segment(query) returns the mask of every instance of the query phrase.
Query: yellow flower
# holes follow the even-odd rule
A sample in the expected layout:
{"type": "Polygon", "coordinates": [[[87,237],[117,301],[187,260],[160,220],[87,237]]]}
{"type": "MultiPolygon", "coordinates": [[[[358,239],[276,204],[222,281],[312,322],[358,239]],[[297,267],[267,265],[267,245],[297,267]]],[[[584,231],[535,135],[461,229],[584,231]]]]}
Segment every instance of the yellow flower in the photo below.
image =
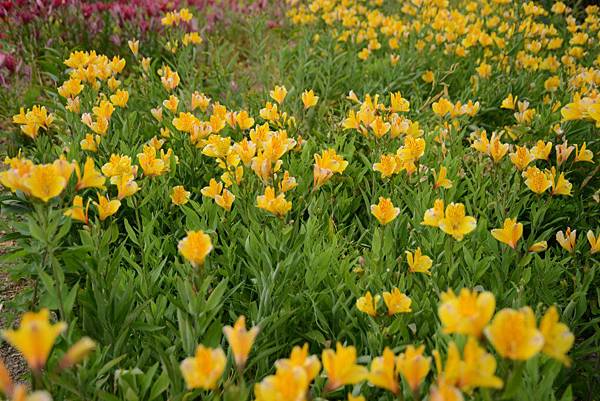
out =
{"type": "Polygon", "coordinates": [[[171,96],[167,99],[163,101],[162,105],[166,108],[173,113],[175,113],[176,112],[178,108],[179,100],[176,96],[172,95],[169,95],[171,96]]]}
{"type": "Polygon", "coordinates": [[[482,62],[476,69],[477,72],[479,76],[483,78],[487,78],[491,75],[492,69],[491,65],[488,64],[484,62],[482,62]]]}
{"type": "Polygon", "coordinates": [[[189,200],[190,196],[190,192],[185,190],[184,186],[179,185],[172,188],[171,194],[170,196],[173,204],[178,205],[178,206],[186,204],[189,200]]]}
{"type": "Polygon", "coordinates": [[[374,135],[378,138],[382,137],[390,130],[391,124],[387,122],[385,122],[382,118],[378,116],[373,121],[369,126],[373,131],[374,135]]]}
{"type": "Polygon", "coordinates": [[[73,219],[79,221],[83,222],[84,224],[88,224],[88,213],[90,200],[89,199],[84,210],[83,203],[83,199],[80,195],[76,195],[73,200],[73,204],[72,208],[68,209],[64,212],[64,215],[73,219]]]}
{"type": "Polygon", "coordinates": [[[251,128],[254,124],[255,120],[251,117],[249,115],[246,111],[240,111],[240,112],[236,114],[235,118],[237,124],[241,130],[245,130],[251,128]]]}
{"type": "Polygon", "coordinates": [[[476,228],[476,219],[473,217],[465,215],[465,206],[461,203],[451,203],[446,208],[445,214],[444,218],[439,221],[439,228],[446,233],[453,236],[458,241],[462,240],[464,236],[472,231],[476,228]]]}
{"type": "Polygon", "coordinates": [[[517,146],[515,152],[509,154],[510,159],[512,163],[516,166],[518,170],[524,170],[528,165],[530,163],[535,160],[535,156],[531,153],[529,151],[526,147],[517,146]]]}
{"type": "Polygon", "coordinates": [[[581,147],[580,149],[578,145],[575,145],[576,152],[575,161],[576,162],[587,162],[594,163],[593,160],[593,152],[590,150],[586,149],[586,143],[584,142],[581,147]]]}
{"type": "Polygon", "coordinates": [[[281,105],[283,102],[287,94],[287,89],[283,86],[275,86],[274,90],[270,90],[270,97],[274,100],[279,104],[281,105]]]}
{"type": "Polygon", "coordinates": [[[195,31],[194,32],[190,32],[185,34],[182,39],[182,42],[184,46],[188,46],[190,44],[201,44],[203,40],[200,36],[199,32],[195,31]]]}
{"type": "Polygon", "coordinates": [[[434,81],[435,77],[434,72],[429,70],[428,70],[421,75],[421,78],[424,82],[428,83],[432,83],[434,81]]]}
{"type": "Polygon", "coordinates": [[[389,198],[379,197],[379,203],[375,205],[371,205],[371,213],[376,217],[380,224],[385,225],[389,223],[395,219],[398,215],[400,213],[400,209],[397,207],[395,207],[389,198]]]}
{"type": "Polygon", "coordinates": [[[106,179],[100,172],[95,169],[95,165],[94,161],[91,157],[87,157],[84,167],[83,176],[81,174],[80,170],[79,165],[75,165],[75,170],[78,180],[76,186],[76,190],[79,190],[87,188],[97,188],[103,190],[105,189],[105,183],[106,179]]]}
{"type": "Polygon", "coordinates": [[[85,358],[96,348],[96,344],[91,338],[87,337],[83,337],[72,346],[68,350],[64,356],[60,359],[59,365],[61,369],[66,369],[80,362],[85,358]]]}
{"type": "Polygon", "coordinates": [[[313,90],[312,89],[310,90],[306,90],[302,93],[301,98],[302,101],[304,106],[304,109],[307,109],[313,107],[318,103],[319,97],[315,95],[313,90]]]}
{"type": "Polygon", "coordinates": [[[427,210],[424,215],[423,222],[420,224],[430,226],[439,227],[440,222],[444,219],[444,201],[441,199],[436,199],[434,203],[434,207],[427,210]]]}
{"type": "Polygon", "coordinates": [[[440,187],[448,189],[452,188],[453,184],[451,180],[447,178],[447,171],[446,167],[442,166],[440,169],[439,174],[435,175],[435,169],[434,172],[435,180],[434,189],[440,188],[440,187]]]}
{"type": "Polygon", "coordinates": [[[493,316],[495,308],[495,298],[493,294],[489,292],[483,292],[479,293],[463,288],[457,297],[451,289],[446,292],[442,293],[440,306],[438,308],[438,313],[445,333],[455,333],[475,336],[479,337],[485,327],[493,316]]]}
{"type": "Polygon", "coordinates": [[[535,193],[539,194],[543,193],[553,185],[553,181],[549,179],[548,175],[540,170],[536,167],[528,167],[526,171],[521,174],[526,178],[525,183],[529,189],[535,193]]]}
{"type": "Polygon", "coordinates": [[[352,393],[348,393],[347,398],[348,396],[348,401],[366,401],[365,397],[361,395],[356,396],[356,397],[351,394],[352,393]]]}
{"type": "Polygon", "coordinates": [[[128,91],[124,90],[118,90],[116,93],[110,96],[110,101],[111,101],[113,105],[120,107],[125,107],[129,99],[129,95],[128,91]]]}
{"type": "Polygon", "coordinates": [[[523,236],[523,227],[522,223],[517,223],[516,219],[507,218],[504,222],[504,225],[502,229],[492,229],[491,232],[492,236],[499,241],[508,245],[515,250],[518,240],[523,236]]]}
{"type": "Polygon", "coordinates": [[[544,143],[543,141],[539,140],[538,140],[535,146],[531,148],[531,153],[537,161],[538,160],[548,160],[550,152],[551,152],[552,148],[552,142],[550,142],[544,143]]]}
{"type": "Polygon", "coordinates": [[[558,312],[555,306],[551,306],[543,317],[540,323],[540,331],[544,338],[544,345],[542,349],[543,353],[564,363],[566,366],[570,366],[571,362],[570,359],[566,355],[573,345],[574,341],[574,335],[570,331],[567,325],[559,322],[558,312]]]}
{"type": "Polygon", "coordinates": [[[134,55],[135,56],[137,56],[139,51],[139,40],[128,40],[128,45],[131,51],[134,55]]]}
{"type": "Polygon", "coordinates": [[[235,199],[235,197],[228,189],[224,189],[222,193],[222,194],[217,195],[214,197],[215,201],[216,204],[227,211],[231,211],[232,205],[235,199]]]}
{"type": "Polygon", "coordinates": [[[489,326],[485,330],[485,334],[496,350],[503,357],[515,360],[526,360],[537,354],[542,348],[544,344],[544,337],[540,331],[536,328],[536,323],[533,311],[529,307],[525,307],[518,310],[510,309],[504,309],[498,312],[489,326]]]}
{"type": "Polygon", "coordinates": [[[191,100],[191,107],[192,111],[198,108],[200,108],[200,110],[204,112],[208,109],[211,99],[202,93],[196,91],[192,93],[191,100]]]}
{"type": "Polygon", "coordinates": [[[388,315],[393,315],[399,313],[407,313],[412,311],[411,306],[412,301],[409,297],[401,292],[398,288],[394,287],[391,292],[384,292],[383,295],[384,302],[388,310],[388,315]]]}
{"type": "Polygon", "coordinates": [[[275,192],[274,188],[269,186],[265,190],[264,195],[260,195],[256,197],[257,203],[257,207],[265,210],[280,217],[284,216],[286,214],[291,210],[292,204],[291,202],[286,200],[284,192],[279,194],[280,195],[275,196],[275,192]]]}
{"type": "Polygon", "coordinates": [[[194,389],[199,388],[207,390],[214,389],[218,381],[221,377],[226,366],[226,358],[225,354],[221,348],[212,349],[199,344],[194,357],[189,357],[182,361],[180,365],[180,369],[186,383],[187,389],[194,389]]]}
{"type": "Polygon", "coordinates": [[[49,319],[49,313],[48,309],[43,309],[38,312],[26,312],[23,316],[18,330],[6,330],[2,331],[2,336],[22,354],[31,369],[38,372],[43,368],[47,360],[49,354],[58,336],[66,329],[67,325],[63,322],[59,322],[55,324],[50,324],[49,319]]]}
{"type": "Polygon", "coordinates": [[[364,380],[368,377],[368,368],[356,364],[356,350],[354,346],[344,347],[339,341],[336,345],[336,351],[329,349],[324,350],[322,354],[322,361],[324,370],[328,378],[325,387],[326,391],[334,390],[344,385],[351,384],[356,384],[364,380]]]}
{"type": "Polygon", "coordinates": [[[22,184],[32,196],[41,200],[46,203],[51,199],[61,194],[66,187],[67,181],[64,176],[61,176],[57,167],[54,164],[34,165],[30,173],[22,179],[22,184]]]}
{"type": "Polygon", "coordinates": [[[413,393],[416,393],[421,383],[425,378],[430,370],[431,358],[422,356],[426,346],[422,345],[416,348],[413,345],[409,345],[404,352],[397,356],[396,366],[397,372],[401,374],[407,381],[413,393]]]}
{"type": "Polygon", "coordinates": [[[82,140],[80,142],[81,149],[93,152],[97,152],[98,148],[98,144],[99,145],[101,141],[101,137],[99,135],[87,134],[86,133],[86,137],[82,140]]]}
{"type": "Polygon", "coordinates": [[[210,237],[202,231],[188,231],[186,237],[179,241],[178,246],[179,253],[195,267],[202,266],[207,255],[211,252],[213,248],[210,237]]]}
{"type": "Polygon", "coordinates": [[[117,186],[118,193],[117,198],[120,200],[133,195],[140,189],[138,185],[135,181],[133,174],[128,173],[117,176],[113,176],[111,179],[111,183],[117,186]]]}
{"type": "Polygon", "coordinates": [[[557,174],[554,165],[549,172],[547,170],[547,175],[551,182],[552,192],[551,190],[552,195],[560,195],[571,196],[572,184],[565,178],[564,173],[560,173],[557,180],[556,177],[557,174]]]}
{"type": "Polygon", "coordinates": [[[589,230],[586,235],[587,238],[590,245],[590,253],[593,254],[599,252],[600,252],[600,233],[596,236],[595,236],[593,231],[589,230]]]}
{"type": "Polygon", "coordinates": [[[357,309],[362,312],[367,314],[370,316],[375,317],[377,314],[376,310],[380,297],[378,294],[374,298],[368,290],[364,296],[357,299],[356,304],[357,309]]]}
{"type": "Polygon", "coordinates": [[[574,251],[576,244],[576,230],[571,231],[570,227],[568,227],[565,232],[561,231],[557,232],[556,237],[556,241],[566,250],[571,253],[574,251]]]}
{"type": "Polygon", "coordinates": [[[509,145],[505,143],[504,144],[500,142],[500,138],[494,133],[491,138],[489,146],[488,151],[495,163],[497,163],[505,156],[509,149],[509,145]]]}
{"type": "Polygon", "coordinates": [[[314,166],[313,177],[314,177],[313,184],[315,188],[319,188],[321,186],[331,178],[333,174],[342,174],[348,165],[348,162],[344,160],[342,156],[338,155],[334,149],[328,149],[323,151],[321,155],[317,154],[314,155],[315,162],[314,166]]]}
{"type": "MultiPolygon", "coordinates": [[[[461,360],[460,354],[457,346],[453,341],[449,344],[446,364],[438,379],[449,385],[456,386],[465,391],[469,392],[473,389],[478,387],[493,388],[500,389],[503,384],[502,380],[495,375],[497,363],[493,355],[486,352],[484,348],[480,347],[475,337],[469,337],[468,341],[464,348],[464,359],[461,360]]],[[[441,367],[440,354],[435,351],[436,364],[441,367]]]]}
{"type": "Polygon", "coordinates": [[[98,208],[99,218],[102,222],[108,217],[116,213],[121,206],[121,202],[118,200],[111,200],[106,196],[102,196],[99,194],[97,194],[98,198],[98,202],[94,202],[94,205],[98,208]]]}
{"type": "Polygon", "coordinates": [[[429,401],[463,401],[464,398],[460,390],[442,380],[438,380],[437,385],[431,385],[430,392],[429,401]]]}
{"type": "Polygon", "coordinates": [[[528,252],[536,253],[545,251],[547,248],[547,242],[545,241],[540,241],[533,244],[528,248],[528,252]]]}
{"type": "Polygon", "coordinates": [[[438,102],[434,102],[432,105],[432,109],[434,113],[441,117],[443,117],[449,113],[454,109],[454,105],[447,99],[445,98],[441,98],[438,102]]]}
{"type": "Polygon", "coordinates": [[[514,110],[517,102],[518,97],[514,97],[510,92],[509,95],[502,101],[501,108],[506,109],[514,110]]]}
{"type": "Polygon", "coordinates": [[[408,100],[402,97],[401,93],[399,92],[395,92],[397,93],[391,93],[390,96],[390,111],[393,112],[408,112],[409,110],[410,104],[408,100]]]}
{"type": "Polygon", "coordinates": [[[285,171],[284,174],[279,183],[279,188],[281,192],[286,192],[291,190],[297,186],[296,178],[290,175],[288,171],[285,171]]]}
{"type": "Polygon", "coordinates": [[[386,347],[382,356],[374,358],[371,365],[368,379],[374,386],[385,389],[396,395],[400,389],[399,387],[395,369],[395,356],[392,350],[386,347]]]}
{"type": "Polygon", "coordinates": [[[221,182],[217,182],[214,178],[211,178],[209,185],[201,189],[201,193],[202,195],[210,198],[214,198],[221,193],[223,189],[223,185],[221,182]]]}
{"type": "Polygon", "coordinates": [[[67,98],[71,98],[76,96],[82,91],[84,87],[81,83],[81,79],[72,78],[64,82],[62,86],[58,88],[58,92],[60,96],[67,98]]]}
{"type": "Polygon", "coordinates": [[[284,400],[305,401],[308,388],[310,383],[307,377],[305,370],[301,367],[284,363],[279,365],[275,375],[268,376],[259,383],[255,384],[254,389],[255,401],[277,401],[284,400]]]}
{"type": "Polygon", "coordinates": [[[259,331],[259,327],[257,326],[252,327],[249,331],[246,329],[245,318],[244,316],[239,316],[233,327],[227,326],[223,327],[223,332],[227,339],[227,340],[231,347],[237,367],[243,370],[257,335],[259,331]]]}
{"type": "Polygon", "coordinates": [[[398,173],[400,170],[401,165],[397,161],[396,155],[388,155],[382,154],[379,163],[374,163],[372,167],[374,171],[377,171],[381,173],[382,178],[386,178],[398,173]]]}
{"type": "Polygon", "coordinates": [[[321,364],[317,355],[308,355],[308,343],[305,343],[302,347],[294,346],[288,359],[282,359],[275,362],[275,366],[278,368],[284,364],[290,366],[303,368],[306,371],[307,379],[310,382],[316,378],[321,369],[321,364]]]}
{"type": "Polygon", "coordinates": [[[422,254],[420,246],[418,247],[413,254],[413,253],[409,251],[405,251],[406,256],[410,271],[413,272],[425,273],[431,275],[430,269],[432,265],[432,261],[430,257],[422,254]]]}

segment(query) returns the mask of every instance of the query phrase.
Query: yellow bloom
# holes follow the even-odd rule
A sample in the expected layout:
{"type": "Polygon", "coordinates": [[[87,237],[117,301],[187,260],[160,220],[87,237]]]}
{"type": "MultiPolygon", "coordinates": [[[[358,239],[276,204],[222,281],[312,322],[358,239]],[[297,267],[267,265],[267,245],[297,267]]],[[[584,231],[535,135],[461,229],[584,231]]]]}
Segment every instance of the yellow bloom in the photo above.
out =
{"type": "Polygon", "coordinates": [[[128,40],[128,45],[131,51],[134,55],[135,56],[137,56],[139,51],[139,40],[128,40]]]}
{"type": "Polygon", "coordinates": [[[64,82],[62,86],[58,88],[58,92],[60,96],[67,98],[71,98],[76,96],[82,91],[84,87],[81,83],[81,79],[72,78],[64,82]]]}
{"type": "Polygon", "coordinates": [[[312,89],[310,90],[306,90],[302,93],[301,98],[302,101],[304,106],[304,109],[307,109],[313,107],[318,103],[319,97],[315,95],[313,90],[312,89]]]}
{"type": "Polygon", "coordinates": [[[402,97],[401,93],[399,92],[395,92],[397,93],[391,93],[390,96],[390,111],[393,112],[408,112],[409,110],[410,104],[408,100],[402,97]]]}
{"type": "Polygon", "coordinates": [[[280,195],[275,196],[275,192],[274,188],[269,186],[265,190],[264,195],[260,195],[256,197],[257,203],[257,208],[263,209],[280,217],[284,216],[286,214],[291,210],[292,204],[291,202],[286,200],[284,192],[279,194],[280,195]]]}
{"type": "Polygon", "coordinates": [[[43,309],[38,312],[26,312],[23,316],[18,330],[6,330],[2,331],[2,336],[22,354],[31,369],[39,372],[44,366],[47,360],[49,354],[58,336],[66,329],[67,325],[63,322],[59,322],[55,324],[50,324],[49,319],[49,313],[48,309],[43,309]]]}
{"type": "Polygon", "coordinates": [[[223,332],[227,339],[227,340],[231,347],[237,367],[243,370],[257,335],[259,331],[259,327],[257,326],[252,327],[249,331],[246,329],[245,318],[244,316],[239,316],[233,327],[227,326],[223,327],[223,332]]]}
{"type": "Polygon", "coordinates": [[[476,228],[476,219],[473,217],[465,215],[465,206],[461,203],[451,203],[446,208],[445,214],[444,218],[439,221],[439,228],[446,233],[453,236],[458,241],[462,240],[464,236],[472,231],[476,228]]]}
{"type": "Polygon", "coordinates": [[[173,113],[175,113],[176,112],[178,108],[179,100],[176,96],[172,95],[169,95],[171,96],[167,99],[163,101],[162,105],[166,108],[173,113]]]}
{"type": "Polygon", "coordinates": [[[94,202],[94,205],[98,208],[99,218],[102,222],[108,217],[116,213],[121,206],[121,202],[118,200],[111,200],[106,196],[102,196],[99,194],[97,194],[98,198],[98,202],[94,202]]]}
{"type": "Polygon", "coordinates": [[[218,195],[220,195],[223,189],[223,185],[221,182],[217,182],[214,178],[211,178],[209,185],[201,189],[201,193],[202,195],[210,198],[214,198],[218,195]]]}
{"type": "Polygon", "coordinates": [[[480,336],[484,328],[493,316],[496,304],[494,295],[489,292],[478,292],[463,288],[457,297],[451,289],[446,292],[442,293],[440,306],[438,308],[438,315],[442,323],[444,332],[471,335],[476,337],[480,336]]]}
{"type": "Polygon", "coordinates": [[[528,165],[530,163],[535,160],[535,156],[531,153],[529,151],[526,147],[517,146],[515,152],[509,154],[510,160],[515,166],[519,170],[524,170],[528,165]]]}
{"type": "Polygon", "coordinates": [[[454,105],[447,99],[445,98],[441,98],[438,102],[434,102],[432,105],[432,109],[434,113],[441,117],[443,117],[449,113],[454,109],[454,105]]]}
{"type": "Polygon", "coordinates": [[[96,348],[96,344],[91,338],[87,337],[83,337],[72,346],[68,350],[65,355],[61,359],[59,365],[61,369],[66,369],[80,362],[85,358],[96,348]]]}
{"type": "Polygon", "coordinates": [[[27,190],[28,193],[46,203],[51,199],[61,194],[66,187],[67,181],[64,176],[61,176],[57,167],[51,164],[33,166],[30,173],[22,179],[22,183],[27,190]]]}
{"type": "Polygon", "coordinates": [[[313,184],[315,188],[319,188],[321,186],[331,178],[333,174],[342,174],[348,165],[348,162],[344,160],[342,156],[338,155],[334,149],[326,149],[320,155],[315,153],[314,157],[315,161],[313,175],[313,184]]]}
{"type": "Polygon", "coordinates": [[[543,143],[545,142],[538,140],[536,144],[531,150],[531,154],[538,160],[548,160],[550,152],[551,152],[552,148],[552,142],[543,143]]]}
{"type": "Polygon", "coordinates": [[[111,183],[117,186],[118,193],[117,198],[120,200],[133,195],[140,189],[132,174],[122,174],[124,175],[114,176],[111,179],[111,183]]]}
{"type": "Polygon", "coordinates": [[[80,195],[76,195],[73,200],[73,206],[65,211],[64,215],[73,219],[85,223],[83,224],[88,224],[88,213],[90,200],[89,199],[84,210],[83,203],[83,199],[80,195]]]}
{"type": "Polygon", "coordinates": [[[255,120],[251,117],[249,115],[246,111],[241,111],[235,115],[235,119],[238,126],[241,130],[246,130],[250,128],[254,125],[255,120]]]}
{"type": "Polygon", "coordinates": [[[528,248],[528,252],[536,253],[545,251],[547,248],[547,242],[545,241],[540,241],[533,244],[528,248]]]}
{"type": "Polygon", "coordinates": [[[202,266],[207,255],[211,252],[213,248],[210,237],[202,231],[188,231],[186,237],[179,241],[178,246],[179,253],[195,267],[202,266]]]}
{"type": "Polygon", "coordinates": [[[542,349],[543,353],[564,363],[566,366],[570,366],[571,361],[566,355],[573,345],[575,339],[573,333],[571,333],[567,325],[559,322],[558,312],[555,306],[551,306],[543,317],[540,323],[540,331],[544,338],[544,345],[542,349]]]}
{"type": "Polygon", "coordinates": [[[368,379],[374,386],[385,389],[396,395],[400,389],[399,387],[395,369],[395,356],[392,350],[386,347],[382,356],[374,358],[371,365],[368,379]]]}
{"type": "Polygon", "coordinates": [[[407,313],[412,311],[411,306],[412,301],[409,297],[401,292],[398,288],[394,287],[391,292],[384,292],[383,295],[384,302],[388,310],[388,315],[393,315],[399,313],[407,313]]]}
{"type": "Polygon", "coordinates": [[[227,211],[231,211],[232,205],[235,199],[235,197],[228,189],[224,189],[222,193],[222,194],[217,195],[214,197],[215,201],[216,204],[227,211]]]}
{"type": "Polygon", "coordinates": [[[200,108],[200,110],[204,112],[208,109],[211,99],[202,93],[200,93],[196,91],[196,92],[192,93],[191,100],[191,107],[192,111],[198,108],[200,108]]]}
{"type": "Polygon", "coordinates": [[[401,165],[398,162],[396,155],[390,155],[382,154],[379,163],[374,163],[372,167],[374,171],[377,171],[381,173],[382,178],[386,178],[398,173],[400,170],[401,165]]]}
{"type": "Polygon", "coordinates": [[[182,42],[184,46],[188,46],[190,44],[201,44],[203,40],[200,36],[199,32],[195,31],[193,32],[185,33],[182,39],[182,42]]]}
{"type": "Polygon", "coordinates": [[[422,345],[416,348],[412,345],[409,345],[404,352],[397,356],[396,366],[397,372],[401,374],[407,381],[414,394],[417,391],[420,385],[427,375],[430,369],[431,362],[431,358],[422,356],[426,346],[422,345]]]}
{"type": "Polygon", "coordinates": [[[590,245],[590,253],[593,254],[599,252],[600,252],[600,233],[596,236],[595,236],[593,231],[589,230],[586,235],[587,238],[590,245]]]}
{"type": "Polygon", "coordinates": [[[274,100],[279,104],[281,105],[283,102],[287,94],[287,89],[283,86],[275,86],[274,90],[270,90],[270,97],[274,100]]]}
{"type": "Polygon", "coordinates": [[[290,175],[288,171],[285,171],[284,174],[279,183],[279,190],[282,192],[286,192],[291,190],[297,186],[296,178],[290,175]]]}
{"type": "Polygon", "coordinates": [[[421,253],[421,248],[419,247],[415,250],[414,254],[409,251],[405,251],[406,256],[410,271],[413,272],[425,273],[431,275],[430,269],[432,265],[432,261],[430,257],[421,253]]]}
{"type": "Polygon", "coordinates": [[[322,354],[322,361],[324,370],[328,378],[325,387],[326,390],[334,390],[344,385],[351,384],[356,384],[364,380],[368,377],[368,368],[356,364],[356,350],[354,346],[344,347],[339,341],[336,346],[336,351],[329,349],[324,350],[322,354]]]}
{"type": "Polygon", "coordinates": [[[571,253],[574,251],[576,244],[576,230],[571,231],[570,227],[568,227],[565,232],[561,231],[557,232],[556,237],[556,241],[566,250],[571,253]]]}
{"type": "Polygon", "coordinates": [[[105,183],[106,179],[100,172],[95,169],[95,165],[94,161],[91,157],[87,157],[86,161],[84,165],[83,176],[81,174],[80,170],[79,165],[75,165],[75,170],[78,180],[76,186],[76,190],[79,190],[87,188],[97,188],[103,190],[105,189],[105,183]]]}
{"type": "Polygon", "coordinates": [[[429,70],[428,70],[421,75],[421,78],[424,82],[428,83],[432,83],[434,81],[435,77],[434,72],[429,70]]]}
{"type": "Polygon", "coordinates": [[[178,205],[178,206],[186,204],[189,200],[191,194],[190,192],[185,190],[184,186],[179,185],[174,187],[173,186],[170,196],[173,204],[178,205]]]}
{"type": "Polygon", "coordinates": [[[444,201],[441,199],[436,199],[434,203],[434,207],[427,210],[424,215],[423,222],[420,224],[430,226],[439,227],[440,222],[444,219],[444,201]]]}
{"type": "Polygon", "coordinates": [[[186,383],[187,389],[194,389],[199,388],[207,390],[215,389],[217,381],[221,378],[226,366],[226,358],[225,354],[221,348],[212,349],[199,344],[194,357],[189,357],[182,361],[180,365],[180,369],[186,383]]]}
{"type": "Polygon", "coordinates": [[[487,78],[491,75],[492,69],[491,65],[488,64],[484,62],[482,62],[476,69],[477,72],[479,76],[483,78],[487,78]]]}
{"type": "Polygon", "coordinates": [[[305,401],[308,389],[310,383],[305,370],[301,367],[283,363],[277,369],[275,375],[268,376],[259,383],[255,384],[254,389],[255,401],[277,401],[284,400],[305,401]]]}
{"type": "Polygon", "coordinates": [[[586,143],[584,142],[581,147],[580,149],[578,145],[575,145],[576,152],[575,161],[576,162],[589,162],[594,163],[593,158],[593,152],[590,150],[586,149],[586,143]]]}
{"type": "Polygon", "coordinates": [[[378,294],[374,298],[368,290],[364,296],[357,299],[356,304],[357,309],[362,312],[367,314],[370,316],[375,317],[377,314],[376,310],[380,297],[378,294]]]}
{"type": "Polygon", "coordinates": [[[492,236],[499,241],[508,245],[515,250],[518,240],[523,236],[523,227],[522,223],[517,223],[516,219],[507,218],[504,222],[504,225],[502,229],[492,229],[491,232],[492,236]]]}
{"type": "Polygon", "coordinates": [[[129,99],[129,95],[128,91],[124,90],[118,90],[116,93],[110,96],[110,101],[111,101],[113,105],[120,107],[125,107],[129,99]]]}
{"type": "Polygon", "coordinates": [[[80,142],[81,149],[93,152],[97,152],[98,148],[98,144],[99,145],[101,141],[101,137],[99,135],[87,134],[86,133],[86,137],[82,140],[80,142]]]}
{"type": "Polygon", "coordinates": [[[542,348],[544,344],[544,337],[540,331],[536,328],[536,323],[533,311],[529,307],[525,307],[518,310],[510,309],[504,309],[498,312],[489,326],[485,330],[485,334],[496,350],[503,357],[515,360],[526,360],[537,354],[542,348]]]}
{"type": "Polygon", "coordinates": [[[389,198],[379,197],[379,203],[375,205],[371,205],[371,213],[376,217],[380,224],[385,225],[389,223],[395,219],[398,215],[400,213],[400,209],[397,207],[395,207],[389,198]]]}
{"type": "Polygon", "coordinates": [[[553,185],[553,181],[549,179],[548,175],[540,170],[536,167],[528,167],[526,171],[521,174],[526,178],[525,183],[529,189],[535,193],[539,194],[543,193],[553,185]]]}
{"type": "Polygon", "coordinates": [[[442,380],[438,380],[437,385],[431,385],[430,392],[429,401],[463,401],[464,398],[460,390],[442,380]]]}
{"type": "Polygon", "coordinates": [[[440,187],[448,189],[452,188],[453,184],[451,180],[447,178],[447,171],[446,167],[442,166],[440,169],[439,174],[435,175],[435,169],[434,172],[435,180],[434,189],[440,188],[440,187]]]}
{"type": "Polygon", "coordinates": [[[304,369],[306,373],[308,382],[310,382],[316,378],[321,369],[321,364],[317,355],[308,355],[308,343],[305,343],[302,347],[294,346],[288,359],[282,359],[275,362],[275,366],[278,368],[285,364],[289,366],[300,367],[304,369]]]}
{"type": "Polygon", "coordinates": [[[495,135],[497,134],[492,134],[489,145],[488,152],[496,164],[505,156],[509,149],[509,145],[505,143],[504,144],[500,142],[500,138],[495,135]]]}
{"type": "Polygon", "coordinates": [[[510,92],[509,95],[502,101],[501,108],[506,109],[514,110],[517,102],[518,97],[514,97],[510,92]]]}
{"type": "Polygon", "coordinates": [[[387,122],[385,122],[382,118],[378,116],[371,122],[370,127],[373,131],[374,135],[378,138],[382,137],[390,130],[391,124],[387,122]]]}

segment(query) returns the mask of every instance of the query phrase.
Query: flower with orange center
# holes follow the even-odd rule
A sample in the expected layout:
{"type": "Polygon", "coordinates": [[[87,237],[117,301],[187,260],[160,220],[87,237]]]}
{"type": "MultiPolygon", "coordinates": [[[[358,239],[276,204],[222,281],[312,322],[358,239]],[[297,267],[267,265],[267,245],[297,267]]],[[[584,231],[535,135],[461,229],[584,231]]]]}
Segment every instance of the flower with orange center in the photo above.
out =
{"type": "Polygon", "coordinates": [[[236,364],[239,369],[243,369],[245,365],[257,335],[259,331],[259,327],[257,326],[252,327],[249,331],[246,329],[245,318],[244,316],[240,316],[235,323],[233,327],[227,326],[223,327],[223,332],[227,339],[231,347],[236,364]]]}
{"type": "Polygon", "coordinates": [[[518,240],[523,236],[523,227],[522,223],[517,223],[516,219],[507,218],[505,219],[503,228],[495,229],[491,230],[492,236],[499,241],[508,245],[515,250],[518,240]]]}
{"type": "Polygon", "coordinates": [[[465,206],[461,203],[451,203],[446,208],[444,218],[441,219],[439,223],[439,228],[446,233],[453,236],[457,240],[459,241],[463,239],[465,235],[473,231],[476,227],[476,219],[470,216],[466,216],[465,211],[465,206]]]}
{"type": "Polygon", "coordinates": [[[328,378],[325,387],[326,391],[334,390],[344,385],[351,384],[356,384],[364,380],[368,377],[368,369],[356,363],[356,350],[354,346],[344,347],[339,341],[336,346],[336,350],[328,349],[324,350],[322,354],[322,360],[323,366],[328,378]]]}
{"type": "Polygon", "coordinates": [[[423,353],[425,348],[424,344],[416,348],[412,345],[409,345],[404,352],[397,356],[396,369],[407,381],[413,393],[416,393],[420,385],[429,372],[431,363],[431,358],[423,356],[423,353]]]}
{"type": "Polygon", "coordinates": [[[380,224],[385,225],[389,223],[395,219],[399,215],[400,211],[399,207],[395,207],[389,198],[379,197],[379,203],[375,205],[371,205],[371,213],[376,217],[380,224]]]}
{"type": "Polygon", "coordinates": [[[188,231],[186,237],[179,241],[178,246],[179,253],[195,267],[202,266],[207,255],[211,252],[213,248],[210,236],[201,231],[188,231]]]}
{"type": "Polygon", "coordinates": [[[544,347],[544,336],[536,327],[536,320],[533,312],[530,307],[525,307],[518,310],[512,309],[503,309],[497,313],[489,326],[485,330],[485,334],[498,353],[503,357],[515,360],[526,360],[536,355],[544,347]]]}
{"type": "Polygon", "coordinates": [[[224,371],[227,362],[225,354],[221,348],[217,348],[213,349],[198,345],[195,356],[186,358],[180,365],[180,369],[186,383],[187,389],[194,389],[199,388],[207,390],[211,390],[215,388],[217,383],[224,371]]]}

